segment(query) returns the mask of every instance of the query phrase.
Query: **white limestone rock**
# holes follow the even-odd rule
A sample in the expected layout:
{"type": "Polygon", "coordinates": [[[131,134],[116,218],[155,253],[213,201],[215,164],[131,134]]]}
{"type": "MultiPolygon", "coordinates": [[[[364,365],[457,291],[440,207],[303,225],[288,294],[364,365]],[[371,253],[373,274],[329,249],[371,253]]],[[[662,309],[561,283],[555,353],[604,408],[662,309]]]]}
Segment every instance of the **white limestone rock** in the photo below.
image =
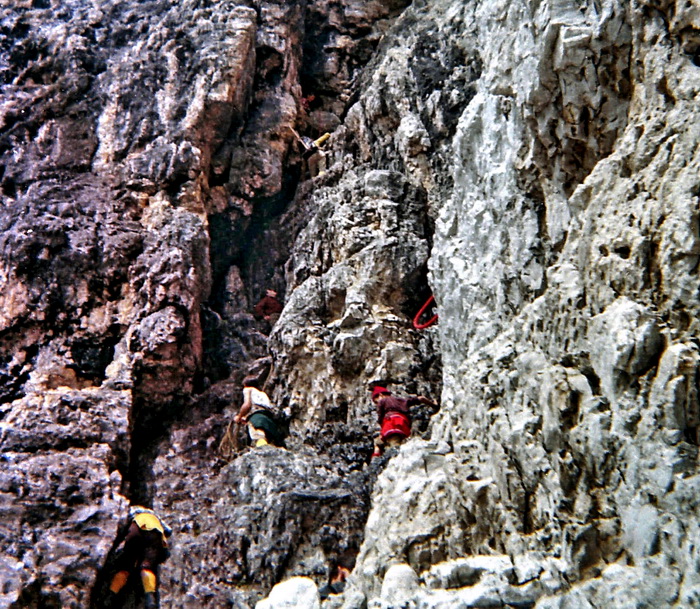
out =
{"type": "MultiPolygon", "coordinates": [[[[697,351],[694,345],[698,314],[697,249],[697,124],[688,119],[700,79],[693,57],[663,23],[668,5],[634,11],[620,1],[597,3],[476,2],[460,12],[441,2],[426,9],[446,34],[454,21],[463,20],[462,31],[475,36],[483,66],[474,95],[460,116],[452,150],[454,188],[438,207],[429,278],[439,305],[439,328],[444,368],[443,408],[433,424],[431,442],[452,447],[436,473],[424,446],[404,447],[379,479],[356,574],[370,601],[379,598],[380,565],[404,555],[421,578],[462,544],[463,557],[500,552],[512,556],[519,582],[530,578],[532,598],[541,606],[634,606],[635,601],[668,607],[676,597],[693,598],[693,584],[682,584],[695,557],[695,527],[678,530],[678,521],[694,522],[699,504],[691,498],[697,483],[697,351]],[[448,516],[443,522],[426,503],[435,497],[448,516]],[[471,496],[466,482],[492,481],[471,496]]],[[[426,607],[461,607],[458,592],[444,589],[440,599],[416,592],[426,607]]],[[[684,8],[682,23],[695,23],[684,8]]]]}
{"type": "Polygon", "coordinates": [[[663,341],[655,317],[643,307],[626,298],[621,298],[612,303],[604,312],[591,318],[588,327],[588,336],[591,362],[596,373],[599,377],[606,397],[613,401],[617,398],[620,372],[629,375],[641,374],[653,365],[663,345],[663,341]]]}
{"type": "Polygon", "coordinates": [[[311,579],[304,577],[295,577],[284,581],[274,586],[267,598],[255,604],[255,609],[320,609],[320,601],[316,585],[311,579]]]}
{"type": "Polygon", "coordinates": [[[381,589],[381,602],[377,609],[395,606],[408,606],[415,605],[415,598],[419,585],[418,578],[415,572],[409,565],[403,564],[397,564],[389,567],[384,577],[381,589]]]}

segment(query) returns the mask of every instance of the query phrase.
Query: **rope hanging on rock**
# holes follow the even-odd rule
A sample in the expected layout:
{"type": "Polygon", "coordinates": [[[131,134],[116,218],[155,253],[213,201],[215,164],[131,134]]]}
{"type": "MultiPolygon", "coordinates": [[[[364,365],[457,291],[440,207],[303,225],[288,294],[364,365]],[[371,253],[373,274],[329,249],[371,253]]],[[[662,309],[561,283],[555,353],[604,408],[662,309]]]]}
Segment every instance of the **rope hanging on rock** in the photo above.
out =
{"type": "Polygon", "coordinates": [[[424,305],[423,305],[414,318],[413,321],[414,328],[420,330],[424,329],[432,325],[437,322],[438,318],[438,314],[437,313],[426,322],[424,323],[420,323],[420,318],[434,301],[434,297],[435,296],[431,295],[424,305]]]}
{"type": "Polygon", "coordinates": [[[219,445],[218,450],[223,457],[230,459],[239,451],[239,437],[240,423],[230,421],[219,445]]]}

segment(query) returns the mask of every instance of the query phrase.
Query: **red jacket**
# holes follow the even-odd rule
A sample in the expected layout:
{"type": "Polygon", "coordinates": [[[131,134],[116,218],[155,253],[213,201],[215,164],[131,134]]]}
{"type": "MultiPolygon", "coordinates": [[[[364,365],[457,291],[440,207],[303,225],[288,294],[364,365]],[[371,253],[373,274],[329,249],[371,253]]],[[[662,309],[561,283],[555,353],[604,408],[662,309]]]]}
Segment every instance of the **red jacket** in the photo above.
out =
{"type": "Polygon", "coordinates": [[[266,295],[255,305],[253,312],[255,317],[259,318],[263,318],[269,315],[280,313],[284,307],[282,305],[276,298],[266,295]]]}
{"type": "Polygon", "coordinates": [[[384,419],[385,415],[391,412],[397,412],[404,415],[410,419],[410,406],[422,403],[418,397],[410,397],[406,399],[396,397],[392,395],[387,395],[378,400],[377,407],[377,411],[379,423],[381,425],[384,419]]]}

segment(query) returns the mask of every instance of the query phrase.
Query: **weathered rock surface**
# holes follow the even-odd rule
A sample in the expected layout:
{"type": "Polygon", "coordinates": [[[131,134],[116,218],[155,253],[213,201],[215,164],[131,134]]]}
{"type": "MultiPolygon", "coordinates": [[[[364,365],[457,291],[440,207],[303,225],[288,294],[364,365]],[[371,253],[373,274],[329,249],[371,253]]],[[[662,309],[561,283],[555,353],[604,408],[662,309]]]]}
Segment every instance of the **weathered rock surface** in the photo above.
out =
{"type": "Polygon", "coordinates": [[[172,523],[178,538],[168,569],[162,569],[164,597],[184,607],[197,607],[205,604],[210,607],[252,607],[259,598],[259,586],[267,591],[288,573],[304,574],[323,579],[333,561],[356,554],[369,507],[369,497],[360,490],[367,486],[362,474],[342,475],[327,461],[308,450],[294,452],[275,447],[264,447],[246,453],[220,469],[193,459],[192,436],[184,433],[175,436],[168,451],[157,460],[154,472],[158,509],[175,517],[172,523]]]}
{"type": "Polygon", "coordinates": [[[429,275],[440,308],[440,340],[444,367],[443,406],[432,431],[432,444],[406,446],[385,472],[388,488],[378,487],[355,574],[367,597],[391,604],[380,588],[385,564],[407,561],[422,578],[413,600],[425,606],[470,606],[462,590],[447,593],[439,602],[428,588],[430,566],[448,559],[457,566],[461,556],[507,553],[515,567],[511,591],[528,584],[523,600],[540,600],[538,606],[693,606],[697,592],[695,575],[697,454],[695,322],[698,283],[696,274],[697,130],[690,114],[700,75],[694,55],[697,13],[688,6],[608,2],[580,4],[482,3],[462,11],[481,44],[483,67],[477,93],[458,121],[454,150],[454,191],[438,212],[429,275]],[[431,452],[442,441],[453,449],[437,459],[431,452]],[[389,480],[411,489],[401,501],[389,480]],[[439,494],[447,498],[433,507],[420,505],[439,494]],[[573,98],[579,106],[575,121],[568,119],[573,98]],[[397,518],[402,507],[409,517],[397,518]]]}
{"type": "Polygon", "coordinates": [[[273,588],[268,598],[256,604],[256,609],[290,609],[297,608],[320,609],[320,602],[318,590],[313,580],[303,577],[296,577],[284,581],[273,588]]]}
{"type": "Polygon", "coordinates": [[[147,2],[21,0],[0,7],[0,607],[99,607],[119,525],[130,503],[151,503],[174,528],[173,554],[160,573],[162,607],[312,607],[337,561],[354,567],[345,592],[322,601],[323,608],[618,607],[698,606],[698,364],[700,132],[695,115],[700,77],[700,11],[696,3],[667,0],[360,2],[209,1],[147,2]],[[292,414],[286,449],[269,447],[225,457],[217,449],[240,398],[240,379],[252,369],[263,378],[274,401],[292,414]],[[367,389],[375,382],[441,400],[440,413],[416,412],[413,438],[380,460],[369,461],[377,422],[367,389]],[[294,132],[316,138],[328,130],[327,170],[311,180],[294,132]],[[250,314],[266,287],[278,290],[286,306],[273,329],[250,314]],[[415,331],[410,320],[432,292],[440,322],[426,331],[415,331]]]}

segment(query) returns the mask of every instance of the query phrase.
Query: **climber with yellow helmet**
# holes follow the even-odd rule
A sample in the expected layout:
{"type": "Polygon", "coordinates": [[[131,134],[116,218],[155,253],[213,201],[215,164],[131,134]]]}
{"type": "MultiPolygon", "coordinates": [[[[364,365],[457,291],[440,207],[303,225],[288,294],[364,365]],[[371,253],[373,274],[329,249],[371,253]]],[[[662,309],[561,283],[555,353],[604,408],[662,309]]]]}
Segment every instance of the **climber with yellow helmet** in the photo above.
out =
{"type": "Polygon", "coordinates": [[[141,506],[132,506],[129,513],[129,524],[124,533],[123,548],[117,559],[117,571],[111,581],[107,598],[104,605],[106,609],[110,609],[118,606],[116,602],[119,595],[133,572],[139,570],[144,593],[144,609],[157,609],[158,605],[157,590],[157,567],[168,558],[169,552],[166,538],[170,536],[173,531],[151,510],[141,506]]]}
{"type": "Polygon", "coordinates": [[[321,175],[325,172],[327,163],[326,158],[326,154],[322,148],[326,141],[331,137],[331,133],[325,133],[315,140],[307,136],[301,136],[291,126],[289,128],[301,146],[303,159],[306,163],[310,179],[321,175]]]}

